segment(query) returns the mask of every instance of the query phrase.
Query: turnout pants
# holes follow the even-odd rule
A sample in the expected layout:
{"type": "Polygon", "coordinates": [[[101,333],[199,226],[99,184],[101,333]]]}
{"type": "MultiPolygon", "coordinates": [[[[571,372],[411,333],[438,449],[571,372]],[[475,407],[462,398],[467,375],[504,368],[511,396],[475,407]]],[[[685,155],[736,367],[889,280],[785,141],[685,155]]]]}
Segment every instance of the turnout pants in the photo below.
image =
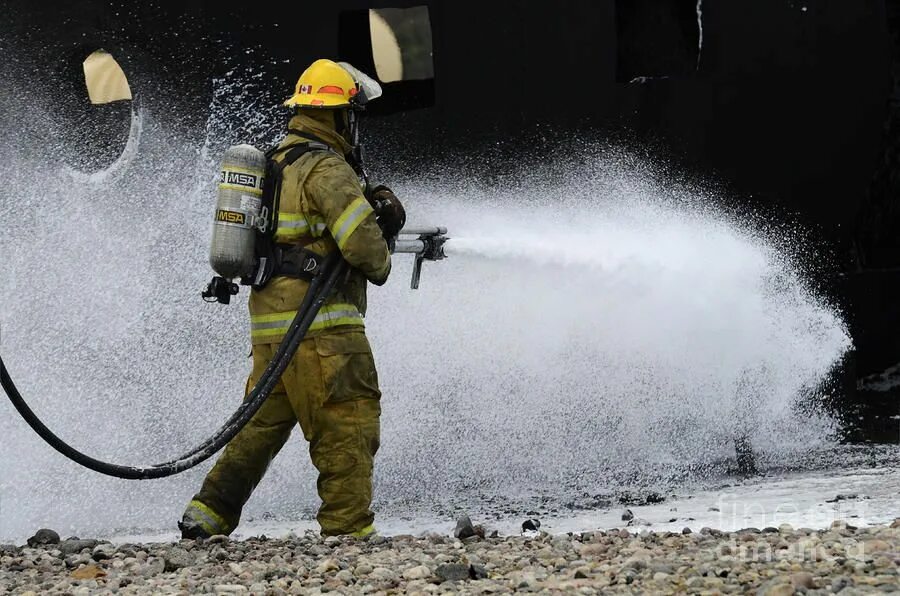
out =
{"type": "MultiPolygon", "coordinates": [[[[374,516],[371,510],[373,465],[380,439],[380,393],[371,349],[363,330],[333,332],[304,340],[276,388],[250,422],[228,445],[206,478],[201,489],[188,506],[186,514],[203,525],[210,534],[230,534],[239,524],[242,508],[298,422],[307,441],[312,462],[318,471],[317,489],[322,502],[317,517],[323,535],[366,534],[372,533],[374,516]]],[[[247,392],[256,384],[277,349],[277,344],[256,344],[253,349],[253,369],[248,381],[247,392]]]]}

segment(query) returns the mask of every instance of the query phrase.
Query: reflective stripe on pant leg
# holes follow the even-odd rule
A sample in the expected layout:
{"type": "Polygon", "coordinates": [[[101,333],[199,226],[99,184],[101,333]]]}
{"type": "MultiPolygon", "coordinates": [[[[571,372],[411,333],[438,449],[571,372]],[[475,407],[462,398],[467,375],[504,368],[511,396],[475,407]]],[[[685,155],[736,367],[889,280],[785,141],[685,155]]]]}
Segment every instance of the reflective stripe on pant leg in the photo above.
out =
{"type": "MultiPolygon", "coordinates": [[[[296,417],[286,394],[283,383],[279,380],[273,391],[244,428],[231,440],[206,477],[200,490],[193,499],[206,505],[223,519],[230,532],[238,525],[244,505],[265,473],[271,461],[284,445],[296,424],[296,417]]],[[[253,371],[248,385],[253,386],[262,375],[273,355],[276,346],[262,344],[253,347],[253,371]]]]}
{"type": "Polygon", "coordinates": [[[374,525],[371,524],[357,531],[351,533],[351,536],[358,538],[365,538],[372,535],[376,533],[376,529],[374,525]]]}
{"type": "Polygon", "coordinates": [[[204,531],[210,535],[228,534],[233,530],[222,517],[205,504],[195,499],[190,502],[184,513],[184,515],[202,527],[204,531]]]}

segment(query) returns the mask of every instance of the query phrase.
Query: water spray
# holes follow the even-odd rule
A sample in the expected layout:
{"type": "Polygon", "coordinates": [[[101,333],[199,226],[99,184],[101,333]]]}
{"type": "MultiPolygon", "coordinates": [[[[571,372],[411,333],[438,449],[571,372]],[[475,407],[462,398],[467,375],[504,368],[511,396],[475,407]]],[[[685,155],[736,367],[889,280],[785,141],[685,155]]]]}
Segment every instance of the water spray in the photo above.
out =
{"type": "MultiPolygon", "coordinates": [[[[9,374],[1,357],[0,359],[0,384],[16,409],[34,431],[52,447],[76,463],[102,474],[125,479],[155,479],[174,475],[187,470],[205,461],[225,446],[251,419],[271,393],[292,358],[321,307],[347,272],[348,265],[336,251],[327,257],[319,274],[313,278],[305,298],[285,337],[261,378],[238,409],[215,434],[192,450],[173,460],[148,466],[126,466],[102,461],[82,453],[68,444],[51,431],[28,406],[9,374]]],[[[404,230],[401,235],[416,235],[418,239],[398,239],[395,252],[415,254],[415,262],[411,284],[413,289],[418,288],[422,263],[426,260],[439,260],[445,258],[443,246],[447,239],[445,227],[404,230]]]]}
{"type": "MultiPolygon", "coordinates": [[[[120,465],[93,458],[72,447],[51,431],[29,407],[0,359],[0,383],[15,408],[36,433],[56,450],[78,464],[100,473],[124,479],[153,479],[175,475],[202,463],[224,447],[250,421],[276,386],[322,306],[345,276],[349,267],[338,250],[324,257],[311,253],[302,272],[308,273],[309,289],[274,357],[255,386],[235,412],[217,432],[194,449],[171,461],[142,467],[120,465]]],[[[272,178],[267,171],[267,159],[263,153],[250,145],[239,145],[228,149],[223,159],[209,263],[218,274],[203,293],[204,300],[226,304],[238,293],[238,285],[231,280],[241,276],[247,285],[257,285],[263,276],[271,276],[275,270],[266,266],[268,257],[257,256],[256,244],[274,224],[274,210],[268,211],[274,190],[264,191],[264,180],[272,178]]],[[[415,254],[415,261],[411,286],[417,289],[424,260],[443,260],[446,229],[437,227],[402,231],[401,235],[419,238],[397,240],[395,252],[415,254]]],[[[308,143],[301,150],[308,151],[308,143]]]]}

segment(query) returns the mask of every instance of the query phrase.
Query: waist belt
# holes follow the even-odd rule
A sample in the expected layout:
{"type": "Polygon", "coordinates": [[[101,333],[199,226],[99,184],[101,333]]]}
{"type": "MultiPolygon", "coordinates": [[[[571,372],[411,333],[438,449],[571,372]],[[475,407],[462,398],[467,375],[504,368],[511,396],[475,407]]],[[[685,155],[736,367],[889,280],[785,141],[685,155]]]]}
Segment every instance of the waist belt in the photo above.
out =
{"type": "Polygon", "coordinates": [[[324,257],[299,246],[289,245],[276,245],[274,249],[274,256],[275,262],[273,276],[281,276],[301,279],[309,281],[318,275],[321,270],[324,257]]]}

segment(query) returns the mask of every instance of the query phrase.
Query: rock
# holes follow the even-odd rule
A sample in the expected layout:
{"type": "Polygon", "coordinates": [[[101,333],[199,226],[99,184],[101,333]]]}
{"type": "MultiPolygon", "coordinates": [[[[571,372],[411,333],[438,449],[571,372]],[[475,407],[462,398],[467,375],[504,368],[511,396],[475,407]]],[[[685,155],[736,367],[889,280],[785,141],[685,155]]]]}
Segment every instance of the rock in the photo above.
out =
{"type": "Polygon", "coordinates": [[[357,576],[366,576],[370,574],[374,569],[370,564],[362,563],[355,568],[355,572],[357,576]]]}
{"type": "Polygon", "coordinates": [[[622,513],[621,517],[621,521],[629,521],[633,520],[635,516],[633,512],[629,509],[627,509],[622,513]]]}
{"type": "Polygon", "coordinates": [[[311,555],[318,556],[324,556],[332,554],[332,548],[322,545],[313,545],[307,549],[307,553],[311,555]]]}
{"type": "Polygon", "coordinates": [[[220,535],[214,535],[207,539],[207,544],[220,544],[229,542],[230,538],[228,536],[219,534],[220,535]]]}
{"type": "Polygon", "coordinates": [[[327,573],[340,570],[340,566],[336,559],[329,558],[322,561],[315,569],[316,572],[321,575],[327,573]]]}
{"type": "Polygon", "coordinates": [[[838,494],[832,499],[826,500],[826,503],[834,503],[847,500],[853,500],[858,498],[858,494],[852,493],[854,494],[838,494]]]}
{"type": "Polygon", "coordinates": [[[237,584],[223,584],[219,585],[215,585],[213,589],[216,594],[240,594],[248,592],[247,587],[237,584]]]}
{"type": "Polygon", "coordinates": [[[631,569],[637,571],[641,571],[647,568],[648,566],[647,560],[645,556],[633,556],[628,559],[624,562],[623,570],[631,569]]]}
{"type": "Polygon", "coordinates": [[[325,546],[332,548],[336,547],[342,544],[342,538],[335,536],[330,536],[325,538],[324,543],[325,546]]]}
{"type": "Polygon", "coordinates": [[[471,564],[469,570],[471,579],[477,580],[484,579],[488,578],[488,573],[486,569],[483,565],[477,564],[471,564]]]}
{"type": "Polygon", "coordinates": [[[60,543],[60,537],[58,533],[50,529],[40,529],[31,537],[27,541],[27,545],[31,547],[47,545],[55,545],[60,543]]]}
{"type": "Polygon", "coordinates": [[[431,577],[432,573],[428,566],[420,565],[408,569],[403,572],[403,578],[409,580],[416,580],[425,579],[431,577]]]}
{"type": "Polygon", "coordinates": [[[241,564],[234,562],[228,562],[228,568],[231,573],[236,576],[240,576],[244,573],[245,569],[241,564]]]}
{"type": "Polygon", "coordinates": [[[64,558],[64,564],[67,568],[72,569],[79,567],[81,565],[85,565],[90,563],[91,559],[87,556],[81,555],[70,555],[64,558]]]}
{"type": "Polygon", "coordinates": [[[194,564],[194,556],[183,548],[176,548],[168,549],[168,551],[163,554],[164,568],[164,572],[171,572],[190,567],[194,564]]]}
{"type": "Polygon", "coordinates": [[[374,579],[379,579],[385,581],[396,581],[398,575],[393,571],[384,567],[375,567],[372,571],[368,576],[374,579]]]}
{"type": "Polygon", "coordinates": [[[793,586],[782,579],[776,579],[761,587],[757,592],[758,596],[793,596],[795,590],[793,586]]]}
{"type": "Polygon", "coordinates": [[[837,593],[844,589],[853,585],[853,581],[848,577],[844,576],[840,576],[833,579],[831,584],[831,588],[832,592],[837,593]]]}
{"type": "Polygon", "coordinates": [[[688,578],[685,584],[688,588],[697,588],[704,585],[704,578],[699,576],[693,576],[688,578]]]}
{"type": "Polygon", "coordinates": [[[6,544],[0,544],[0,556],[14,556],[19,553],[19,549],[16,545],[6,544]]]}
{"type": "Polygon", "coordinates": [[[574,575],[575,580],[576,579],[587,579],[590,577],[584,570],[580,569],[577,569],[574,575]]]}
{"type": "Polygon", "coordinates": [[[476,532],[471,520],[467,515],[464,515],[458,519],[453,535],[456,539],[462,540],[476,535],[476,532]]]}
{"type": "Polygon", "coordinates": [[[897,529],[900,528],[900,518],[896,518],[893,522],[890,527],[893,529],[897,529]]]}
{"type": "Polygon", "coordinates": [[[79,580],[90,580],[104,577],[108,574],[104,570],[96,565],[87,565],[76,570],[71,573],[71,578],[79,580]]]}
{"type": "Polygon", "coordinates": [[[791,576],[791,584],[796,589],[804,588],[805,589],[812,589],[816,588],[814,577],[810,572],[797,572],[791,576]]]}
{"type": "Polygon", "coordinates": [[[873,540],[868,540],[863,543],[864,547],[864,552],[867,554],[886,552],[893,550],[891,545],[887,542],[879,539],[871,539],[873,540]]]}
{"type": "Polygon", "coordinates": [[[443,582],[446,581],[460,581],[470,579],[470,569],[468,565],[456,563],[452,563],[450,564],[443,564],[438,566],[435,571],[435,576],[443,582]]]}
{"type": "Polygon", "coordinates": [[[97,561],[99,561],[111,558],[116,553],[116,547],[110,543],[101,543],[96,545],[92,551],[92,558],[97,561]]]}
{"type": "Polygon", "coordinates": [[[600,543],[589,543],[581,546],[578,551],[581,556],[588,557],[593,557],[605,555],[609,549],[608,545],[600,543]]]}
{"type": "Polygon", "coordinates": [[[152,577],[165,571],[165,562],[162,557],[153,557],[146,562],[142,567],[140,571],[141,575],[148,577],[152,577]]]}
{"type": "Polygon", "coordinates": [[[342,581],[345,584],[351,584],[355,581],[355,577],[351,571],[344,569],[346,570],[342,570],[335,574],[335,579],[342,581]]]}
{"type": "Polygon", "coordinates": [[[541,522],[537,519],[529,519],[522,523],[522,532],[539,532],[541,526],[541,522]]]}
{"type": "Polygon", "coordinates": [[[692,530],[688,527],[686,527],[682,529],[682,533],[683,535],[687,535],[692,534],[692,530]]]}
{"type": "Polygon", "coordinates": [[[68,539],[60,542],[58,548],[64,557],[65,556],[81,553],[85,549],[93,549],[100,543],[96,540],[68,539]]]}

